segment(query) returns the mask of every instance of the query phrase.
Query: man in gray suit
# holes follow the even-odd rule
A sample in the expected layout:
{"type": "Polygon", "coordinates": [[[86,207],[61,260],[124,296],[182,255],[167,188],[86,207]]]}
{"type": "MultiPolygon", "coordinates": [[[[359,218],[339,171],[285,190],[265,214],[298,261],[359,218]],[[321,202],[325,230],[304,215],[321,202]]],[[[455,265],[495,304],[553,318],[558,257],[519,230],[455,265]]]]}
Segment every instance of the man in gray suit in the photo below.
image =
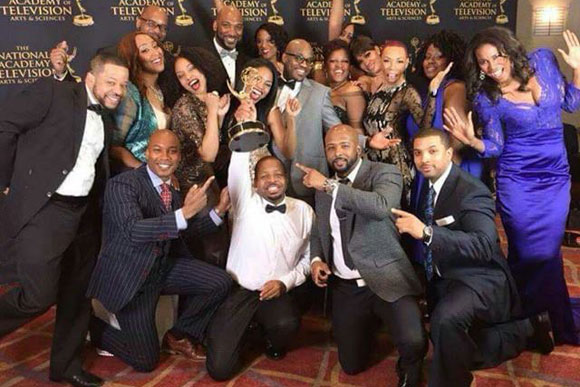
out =
{"type": "MultiPolygon", "coordinates": [[[[339,119],[334,110],[329,95],[329,88],[307,78],[314,63],[313,49],[309,43],[302,39],[296,39],[289,42],[282,56],[282,60],[284,64],[284,73],[280,80],[280,85],[277,104],[283,113],[288,98],[297,98],[302,106],[302,110],[296,118],[297,142],[294,160],[287,160],[286,166],[289,171],[290,180],[287,195],[299,198],[312,205],[314,201],[314,190],[302,185],[302,173],[295,166],[293,161],[318,170],[324,173],[329,173],[324,153],[324,146],[323,142],[324,134],[331,127],[340,123],[339,119]]],[[[281,154],[277,151],[277,156],[283,159],[281,154]]]]}
{"type": "Polygon", "coordinates": [[[334,177],[328,178],[317,170],[298,164],[297,167],[305,173],[303,180],[305,186],[316,190],[316,221],[311,233],[311,271],[314,282],[322,288],[329,284],[332,291],[332,320],[334,336],[338,346],[339,360],[344,371],[348,374],[355,374],[364,370],[368,362],[373,336],[373,329],[377,317],[387,324],[400,356],[397,366],[400,386],[419,386],[422,361],[428,346],[419,308],[415,297],[421,294],[421,287],[413,269],[400,244],[398,233],[390,216],[391,209],[399,206],[402,190],[402,178],[397,168],[391,165],[363,160],[356,130],[347,125],[338,125],[329,130],[325,139],[326,159],[335,173],[334,177]]]}

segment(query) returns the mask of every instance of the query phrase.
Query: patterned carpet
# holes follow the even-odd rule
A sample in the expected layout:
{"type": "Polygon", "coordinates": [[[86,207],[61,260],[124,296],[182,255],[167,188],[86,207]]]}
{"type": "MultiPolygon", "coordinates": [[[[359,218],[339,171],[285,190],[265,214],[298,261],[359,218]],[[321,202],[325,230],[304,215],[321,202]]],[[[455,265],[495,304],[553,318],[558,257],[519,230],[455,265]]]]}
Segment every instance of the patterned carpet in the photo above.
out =
{"type": "MultiPolygon", "coordinates": [[[[194,363],[179,357],[164,355],[157,370],[148,374],[137,373],[115,358],[101,357],[87,344],[85,366],[92,372],[108,380],[108,386],[284,386],[396,386],[397,379],[395,373],[396,353],[385,334],[379,336],[372,365],[367,371],[355,376],[349,376],[342,372],[338,362],[336,348],[330,337],[330,324],[323,318],[314,314],[305,316],[301,331],[285,359],[281,361],[272,361],[262,356],[258,344],[251,345],[245,356],[246,367],[237,378],[227,383],[215,383],[206,373],[204,363],[194,363]]],[[[47,313],[0,341],[0,386],[58,386],[48,381],[49,351],[54,320],[54,308],[47,313]]],[[[516,386],[520,387],[539,386],[580,386],[580,347],[559,346],[548,356],[527,352],[497,368],[476,372],[473,386],[516,386]]],[[[572,296],[580,297],[580,249],[564,248],[566,278],[572,296]]]]}

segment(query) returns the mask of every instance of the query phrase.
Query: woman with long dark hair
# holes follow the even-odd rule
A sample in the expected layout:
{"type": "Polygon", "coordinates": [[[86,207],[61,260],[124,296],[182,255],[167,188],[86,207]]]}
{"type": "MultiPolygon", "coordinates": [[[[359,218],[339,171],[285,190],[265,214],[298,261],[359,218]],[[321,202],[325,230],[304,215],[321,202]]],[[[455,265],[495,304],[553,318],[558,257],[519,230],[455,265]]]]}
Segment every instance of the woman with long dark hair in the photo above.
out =
{"type": "Polygon", "coordinates": [[[145,151],[150,134],[155,130],[169,128],[170,122],[170,111],[165,102],[165,97],[160,85],[160,74],[165,70],[164,55],[160,42],[153,37],[145,33],[136,31],[127,34],[122,37],[118,45],[118,55],[128,63],[130,80],[127,89],[127,93],[116,112],[115,117],[117,129],[114,133],[111,151],[111,157],[122,165],[117,169],[138,168],[145,160],[145,151]]]}
{"type": "Polygon", "coordinates": [[[453,108],[445,110],[446,127],[457,139],[477,150],[483,157],[497,157],[497,207],[508,238],[509,249],[508,261],[516,281],[526,314],[533,315],[548,310],[556,343],[580,344],[579,331],[573,317],[573,308],[580,312],[580,304],[572,305],[565,284],[560,246],[563,238],[570,199],[570,175],[563,138],[561,110],[572,111],[580,109],[580,45],[575,34],[567,31],[563,35],[570,52],[560,51],[565,61],[574,71],[573,82],[567,82],[560,71],[555,56],[548,49],[538,49],[528,54],[512,32],[504,28],[493,27],[476,34],[468,46],[465,63],[468,95],[473,99],[473,106],[483,127],[483,140],[475,137],[471,117],[464,121],[453,108]]]}
{"type": "Polygon", "coordinates": [[[258,54],[260,57],[269,61],[273,64],[279,74],[282,74],[284,66],[281,60],[281,56],[284,51],[289,39],[287,34],[283,27],[273,23],[268,22],[259,26],[255,34],[254,40],[258,54]]]}

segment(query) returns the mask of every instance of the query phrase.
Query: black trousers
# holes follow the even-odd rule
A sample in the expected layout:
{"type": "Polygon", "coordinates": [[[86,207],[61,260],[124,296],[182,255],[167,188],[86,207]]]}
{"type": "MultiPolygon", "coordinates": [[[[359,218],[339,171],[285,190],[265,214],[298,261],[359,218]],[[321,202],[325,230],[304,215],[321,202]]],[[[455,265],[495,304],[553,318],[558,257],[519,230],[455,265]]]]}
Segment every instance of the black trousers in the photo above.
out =
{"type": "Polygon", "coordinates": [[[160,349],[155,321],[155,312],[160,295],[175,294],[187,297],[180,297],[180,311],[173,329],[190,337],[197,342],[203,342],[206,329],[215,311],[229,292],[232,282],[231,278],[225,271],[207,263],[189,258],[178,258],[162,283],[150,283],[144,286],[128,304],[115,314],[121,330],[114,328],[96,317],[91,319],[91,339],[95,346],[112,353],[140,372],[150,372],[156,368],[160,355],[160,349]]]}
{"type": "Polygon", "coordinates": [[[354,280],[344,280],[334,276],[330,283],[332,294],[332,325],[335,341],[337,342],[339,359],[342,368],[346,374],[356,374],[361,372],[367,367],[374,337],[377,317],[388,326],[393,341],[399,352],[398,372],[407,376],[408,386],[418,385],[420,379],[422,362],[427,350],[427,341],[421,318],[421,314],[415,296],[405,296],[391,303],[380,298],[366,286],[359,288],[354,280]]]}
{"type": "Polygon", "coordinates": [[[472,289],[458,281],[438,279],[430,288],[437,296],[434,310],[431,316],[431,339],[434,347],[428,385],[433,387],[462,386],[468,387],[473,380],[470,370],[495,367],[505,361],[515,357],[525,348],[528,335],[532,334],[533,329],[528,319],[503,322],[490,321],[489,314],[489,308],[494,306],[485,305],[472,289]]]}
{"type": "Polygon", "coordinates": [[[98,220],[93,217],[94,212],[92,206],[85,203],[68,203],[53,197],[14,238],[7,242],[8,258],[7,265],[15,267],[18,286],[0,296],[0,337],[13,331],[43,313],[56,302],[57,307],[50,362],[50,377],[56,379],[79,373],[82,365],[81,354],[84,344],[91,312],[90,300],[84,297],[99,249],[100,237],[97,227],[98,220]]]}
{"type": "Polygon", "coordinates": [[[271,343],[274,348],[282,350],[286,348],[289,342],[299,330],[300,324],[300,313],[294,298],[296,291],[300,292],[300,287],[275,299],[259,301],[259,291],[251,291],[236,285],[230,295],[218,310],[209,328],[207,340],[208,348],[206,367],[209,374],[213,379],[220,381],[230,379],[240,368],[239,360],[244,334],[253,319],[262,326],[266,337],[271,343]]]}

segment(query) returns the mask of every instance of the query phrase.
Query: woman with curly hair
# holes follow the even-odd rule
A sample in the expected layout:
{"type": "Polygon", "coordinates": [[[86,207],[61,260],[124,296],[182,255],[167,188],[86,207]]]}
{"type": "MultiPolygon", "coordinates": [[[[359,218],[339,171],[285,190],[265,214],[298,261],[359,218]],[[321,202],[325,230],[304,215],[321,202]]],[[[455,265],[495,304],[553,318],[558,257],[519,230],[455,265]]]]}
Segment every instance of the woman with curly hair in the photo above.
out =
{"type": "MultiPolygon", "coordinates": [[[[174,70],[180,86],[179,97],[172,110],[172,129],[180,140],[182,158],[175,174],[182,192],[186,192],[194,185],[200,185],[214,174],[213,164],[218,156],[220,141],[220,128],[223,118],[229,107],[229,95],[220,96],[214,90],[220,87],[216,80],[215,71],[221,64],[210,52],[202,48],[183,48],[174,61],[174,70]]],[[[227,256],[227,232],[221,231],[200,239],[197,235],[186,231],[185,236],[186,244],[193,254],[205,261],[220,267],[225,267],[227,256]]],[[[219,201],[220,189],[215,181],[208,191],[208,206],[213,208],[219,201]]]]}
{"type": "MultiPolygon", "coordinates": [[[[483,139],[476,138],[470,113],[466,121],[452,108],[445,110],[446,128],[459,140],[478,151],[482,157],[497,157],[497,205],[508,239],[508,261],[526,312],[528,316],[548,311],[551,320],[556,343],[580,344],[579,328],[573,318],[573,307],[565,284],[560,246],[563,238],[570,199],[570,175],[563,138],[561,110],[572,111],[580,109],[580,44],[575,34],[566,30],[563,36],[570,52],[560,51],[565,61],[573,70],[573,82],[567,82],[560,71],[555,56],[548,49],[539,49],[528,54],[512,32],[504,28],[491,27],[475,35],[468,47],[465,62],[468,95],[473,99],[473,106],[483,128],[483,139]]],[[[574,307],[580,313],[580,305],[574,307]]]]}
{"type": "Polygon", "coordinates": [[[160,85],[160,75],[165,69],[164,55],[160,42],[146,33],[136,31],[127,34],[122,37],[118,45],[118,55],[128,63],[130,80],[127,89],[127,93],[116,112],[115,117],[117,129],[114,133],[111,151],[111,157],[122,164],[118,169],[137,168],[145,161],[145,151],[150,134],[155,130],[169,128],[170,120],[170,111],[165,101],[165,97],[160,85]]]}
{"type": "Polygon", "coordinates": [[[254,39],[258,53],[260,57],[269,61],[274,65],[278,74],[282,74],[284,66],[281,60],[281,56],[289,40],[287,32],[280,26],[276,24],[268,22],[260,25],[256,31],[254,39]]]}
{"type": "Polygon", "coordinates": [[[362,90],[350,81],[350,56],[347,43],[340,39],[334,39],[323,46],[324,64],[324,70],[331,89],[330,96],[335,111],[342,122],[349,125],[358,130],[362,133],[362,121],[366,106],[366,102],[362,90]]]}

